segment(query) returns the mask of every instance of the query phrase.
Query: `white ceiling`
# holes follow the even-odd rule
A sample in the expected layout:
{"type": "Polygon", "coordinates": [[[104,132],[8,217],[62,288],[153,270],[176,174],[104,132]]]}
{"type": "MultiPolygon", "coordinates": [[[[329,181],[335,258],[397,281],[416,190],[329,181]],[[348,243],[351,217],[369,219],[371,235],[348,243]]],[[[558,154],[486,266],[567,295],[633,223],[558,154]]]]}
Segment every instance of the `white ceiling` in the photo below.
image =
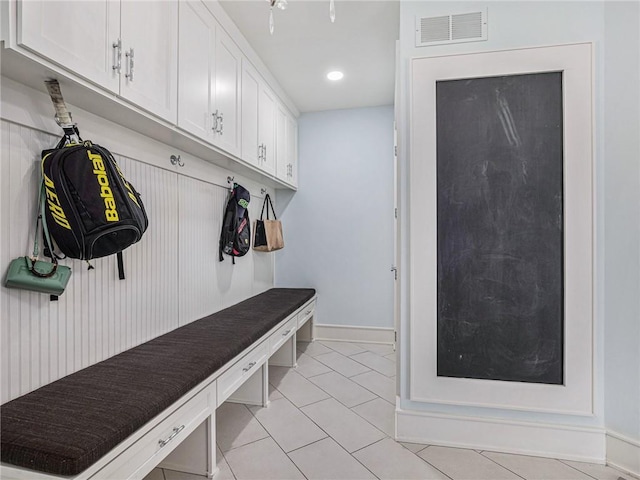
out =
{"type": "Polygon", "coordinates": [[[300,111],[306,112],[393,104],[394,95],[395,69],[395,46],[399,30],[399,1],[335,0],[336,20],[332,25],[329,18],[329,0],[289,0],[287,10],[274,9],[275,30],[273,36],[268,32],[269,2],[264,0],[221,0],[220,3],[300,111]],[[344,78],[337,82],[330,82],[325,75],[332,70],[344,71],[344,78]]]}

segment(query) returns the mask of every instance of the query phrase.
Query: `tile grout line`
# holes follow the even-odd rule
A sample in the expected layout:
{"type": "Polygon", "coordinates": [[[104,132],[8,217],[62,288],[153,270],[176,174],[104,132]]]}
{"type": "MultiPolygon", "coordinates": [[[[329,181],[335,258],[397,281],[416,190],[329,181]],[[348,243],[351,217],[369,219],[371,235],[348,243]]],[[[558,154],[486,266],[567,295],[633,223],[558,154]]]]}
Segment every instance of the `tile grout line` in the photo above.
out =
{"type": "MultiPolygon", "coordinates": [[[[386,401],[395,405],[394,403],[388,401],[388,400],[377,393],[373,391],[367,387],[353,380],[353,378],[358,376],[367,374],[373,372],[377,373],[387,379],[391,378],[384,375],[379,372],[372,370],[369,371],[371,372],[365,372],[361,374],[355,375],[349,379],[358,385],[376,395],[380,398],[386,401]]],[[[394,383],[396,383],[395,380],[394,383]]]]}
{"type": "MultiPolygon", "coordinates": [[[[332,437],[329,434],[328,436],[315,442],[291,451],[291,453],[302,448],[304,448],[324,440],[329,439],[331,440],[350,457],[368,471],[377,479],[380,478],[376,475],[365,465],[343,446],[332,437]]],[[[367,447],[362,447],[365,448],[367,447]]]]}
{"type": "MultiPolygon", "coordinates": [[[[356,411],[352,410],[354,409],[348,409],[350,410],[355,414],[368,423],[377,430],[384,434],[386,438],[390,438],[396,442],[398,441],[393,438],[393,437],[389,435],[380,428],[372,423],[371,421],[361,415],[356,411]]],[[[365,404],[363,403],[352,408],[357,408],[355,407],[365,404]]],[[[371,402],[375,400],[376,399],[369,401],[371,402]]],[[[382,400],[386,402],[383,398],[382,400]]],[[[366,402],[364,403],[368,403],[370,402],[366,402]]]]}
{"type": "Polygon", "coordinates": [[[237,449],[240,448],[256,443],[269,437],[271,436],[267,434],[267,437],[263,437],[246,443],[229,449],[230,450],[224,451],[222,450],[217,442],[216,443],[221,452],[225,458],[226,461],[226,456],[225,454],[237,449]]]}
{"type": "Polygon", "coordinates": [[[414,453],[417,455],[422,452],[424,451],[432,445],[426,445],[424,446],[426,447],[422,448],[416,452],[411,452],[414,453]]]}
{"type": "Polygon", "coordinates": [[[503,465],[497,461],[485,455],[484,451],[479,454],[481,455],[497,465],[503,468],[517,476],[518,477],[527,480],[527,479],[504,465],[503,465]]]}
{"type": "MultiPolygon", "coordinates": [[[[367,371],[354,374],[352,377],[362,374],[367,373],[374,370],[367,366],[355,360],[353,360],[349,357],[344,355],[339,352],[331,352],[340,355],[346,359],[350,360],[368,369],[367,370],[367,371]]],[[[316,360],[323,364],[324,365],[328,368],[332,369],[331,370],[344,376],[347,378],[352,378],[346,376],[339,372],[329,365],[316,358],[316,360]]],[[[327,354],[322,354],[325,355],[327,354]]],[[[323,355],[318,355],[321,356],[323,355]]]]}
{"type": "MultiPolygon", "coordinates": [[[[327,372],[327,373],[321,375],[325,375],[329,373],[335,373],[341,376],[345,379],[352,382],[357,386],[369,392],[379,398],[382,398],[377,393],[373,392],[365,387],[352,380],[339,372],[332,369],[332,372],[327,372]]],[[[324,389],[320,386],[312,382],[316,387],[317,387],[326,393],[332,398],[333,398],[348,409],[354,408],[348,406],[336,398],[329,392],[324,389]]],[[[358,406],[369,401],[375,400],[374,398],[353,406],[358,406]]],[[[364,372],[361,374],[370,373],[368,372],[364,372]]],[[[356,376],[358,375],[353,375],[356,376]]]]}
{"type": "MultiPolygon", "coordinates": [[[[320,439],[313,441],[309,443],[295,448],[288,452],[284,452],[289,456],[292,453],[302,449],[313,445],[329,438],[333,439],[327,434],[328,435],[320,439]]],[[[323,431],[325,434],[327,433],[323,431]]]]}
{"type": "Polygon", "coordinates": [[[430,466],[447,478],[451,480],[455,479],[451,476],[450,476],[436,466],[432,464],[427,460],[421,457],[418,453],[423,451],[430,447],[432,445],[427,445],[426,447],[422,449],[418,452],[409,452],[411,453],[430,466]]]}
{"type": "MultiPolygon", "coordinates": [[[[237,477],[231,466],[231,464],[227,461],[225,453],[220,448],[216,440],[216,447],[220,452],[225,462],[229,468],[234,479],[235,480],[237,480],[237,477]]],[[[216,461],[216,469],[217,467],[217,459],[216,461]]]]}
{"type": "MultiPolygon", "coordinates": [[[[388,434],[375,425],[370,421],[352,409],[364,404],[380,399],[393,406],[395,406],[389,402],[375,393],[356,383],[358,382],[352,382],[355,384],[368,391],[377,397],[360,403],[351,407],[348,406],[335,397],[329,392],[325,391],[321,386],[314,384],[314,385],[324,392],[330,397],[349,410],[368,423],[374,428],[382,433],[387,437],[391,438],[388,434]]],[[[332,369],[333,372],[343,377],[348,380],[351,378],[345,376],[338,372],[332,369]]],[[[309,404],[298,408],[303,408],[313,404],[309,404]]],[[[363,372],[364,374],[369,372],[363,372]]],[[[327,398],[323,400],[328,400],[327,398]]],[[[313,403],[318,403],[317,401],[313,403]]]]}
{"type": "MultiPolygon", "coordinates": [[[[322,438],[296,448],[288,452],[284,451],[284,450],[277,440],[273,437],[267,428],[253,412],[250,412],[256,420],[265,430],[274,441],[283,451],[287,455],[292,452],[318,442],[327,438],[332,438],[327,432],[318,425],[310,418],[298,407],[294,404],[288,398],[284,397],[285,401],[286,400],[297,410],[311,422],[319,428],[326,436],[322,438]]],[[[282,399],[277,399],[273,401],[281,400],[282,399]]],[[[260,407],[263,408],[269,408],[267,407],[260,407]]]]}
{"type": "MultiPolygon", "coordinates": [[[[321,431],[326,435],[325,437],[309,444],[300,447],[296,449],[292,450],[292,452],[299,449],[318,442],[327,438],[331,438],[335,443],[341,446],[335,439],[311,418],[301,409],[303,408],[329,399],[323,399],[304,406],[305,407],[299,407],[296,405],[281,392],[283,396],[288,401],[304,416],[311,422],[321,431]]],[[[258,422],[262,425],[252,412],[250,412],[258,422]]],[[[271,438],[272,438],[268,430],[263,426],[271,438]]],[[[291,458],[290,460],[295,464],[295,463],[291,458]]],[[[285,453],[288,458],[288,455],[285,451],[285,453]]],[[[274,438],[274,442],[277,443],[274,438]]],[[[296,467],[298,468],[296,463],[296,467]]]]}
{"type": "MultiPolygon", "coordinates": [[[[353,459],[361,465],[368,471],[377,479],[380,478],[376,475],[367,467],[354,456],[352,452],[350,452],[335,439],[319,425],[302,410],[302,408],[325,401],[331,399],[335,400],[346,408],[351,411],[351,409],[342,403],[334,397],[330,393],[325,391],[320,387],[315,385],[320,389],[329,395],[329,398],[320,400],[304,406],[303,407],[299,407],[296,405],[281,392],[285,398],[292,403],[293,406],[299,411],[315,425],[323,432],[325,433],[326,437],[323,438],[309,444],[305,445],[293,450],[289,453],[300,449],[329,438],[337,445],[341,448],[353,459]]],[[[355,452],[372,445],[378,442],[387,438],[391,438],[384,432],[379,429],[373,425],[367,420],[363,418],[363,420],[371,425],[379,431],[385,435],[385,437],[359,449],[354,451],[355,452]]],[[[349,378],[332,369],[331,367],[327,366],[331,371],[336,373],[342,376],[347,379],[349,378]]],[[[370,392],[377,396],[377,398],[382,398],[376,395],[375,392],[370,392]]],[[[289,457],[291,461],[295,464],[295,461],[289,457]]],[[[356,412],[352,412],[357,415],[361,418],[356,412]]],[[[250,411],[252,415],[254,413],[250,411]]],[[[274,438],[274,442],[277,443],[275,440],[274,438]]],[[[366,371],[362,373],[367,373],[366,371]]],[[[284,453],[288,456],[286,452],[284,453]]],[[[370,400],[372,401],[376,399],[370,400]]],[[[268,431],[267,429],[267,433],[269,433],[268,431]]],[[[257,418],[256,419],[259,422],[257,418]]],[[[326,347],[329,348],[331,347],[326,347]]],[[[329,373],[331,372],[326,372],[329,373]]],[[[297,463],[296,466],[297,468],[297,463]]],[[[255,414],[254,417],[255,418],[255,414]]]]}
{"type": "MultiPolygon", "coordinates": [[[[394,370],[394,375],[390,376],[379,371],[349,356],[348,358],[366,367],[371,371],[375,371],[388,378],[392,378],[395,377],[395,367],[394,370]]],[[[353,356],[368,352],[381,358],[385,358],[381,356],[369,351],[364,351],[366,352],[362,352],[355,354],[353,354],[353,356]]]]}
{"type": "Polygon", "coordinates": [[[578,468],[566,463],[563,459],[556,459],[562,464],[590,477],[596,480],[598,480],[597,478],[590,474],[581,470],[578,468]]]}
{"type": "Polygon", "coordinates": [[[383,441],[390,437],[385,434],[385,437],[381,439],[379,439],[369,444],[357,449],[352,452],[348,452],[353,456],[355,453],[359,452],[364,449],[383,441]]]}
{"type": "MultiPolygon", "coordinates": [[[[278,446],[285,456],[295,467],[300,473],[304,479],[308,480],[308,478],[302,471],[298,466],[288,455],[276,440],[269,434],[269,438],[271,438],[274,443],[278,446]]],[[[269,433],[268,430],[267,433],[269,433]]]]}
{"type": "MultiPolygon", "coordinates": [[[[331,371],[339,375],[348,380],[351,380],[354,384],[358,385],[371,393],[377,397],[357,405],[353,407],[349,407],[345,405],[328,392],[323,389],[319,386],[315,384],[314,385],[327,394],[329,398],[333,399],[363,420],[373,427],[375,429],[383,434],[384,438],[375,441],[368,445],[366,445],[358,449],[353,452],[350,452],[345,448],[327,432],[305,413],[302,409],[314,404],[319,403],[328,399],[319,400],[319,401],[311,403],[311,404],[300,407],[294,404],[295,407],[304,415],[328,436],[324,438],[330,438],[338,445],[342,448],[353,458],[361,464],[363,464],[352,454],[385,439],[390,438],[395,441],[395,440],[379,428],[371,423],[371,422],[351,409],[358,406],[375,400],[379,398],[380,399],[388,403],[387,401],[378,395],[374,392],[372,392],[365,387],[358,384],[352,380],[348,377],[339,372],[338,372],[331,367],[326,365],[331,371]]],[[[374,371],[373,369],[369,369],[369,371],[360,373],[363,374],[368,373],[374,371]]],[[[378,478],[372,471],[371,473],[377,478],[378,478]]],[[[317,361],[324,364],[324,363],[318,360],[317,361]]],[[[369,471],[370,471],[367,467],[363,465],[369,471]]],[[[335,352],[341,355],[340,352],[335,352]]],[[[330,347],[322,344],[328,348],[330,347]]]]}
{"type": "Polygon", "coordinates": [[[388,436],[384,438],[362,448],[354,451],[350,454],[357,460],[357,458],[353,455],[356,453],[375,444],[383,441],[388,438],[398,444],[403,448],[404,448],[412,455],[416,457],[420,461],[425,463],[434,469],[439,472],[445,477],[450,480],[454,480],[454,479],[424,459],[415,453],[407,449],[397,441],[388,436]]]}

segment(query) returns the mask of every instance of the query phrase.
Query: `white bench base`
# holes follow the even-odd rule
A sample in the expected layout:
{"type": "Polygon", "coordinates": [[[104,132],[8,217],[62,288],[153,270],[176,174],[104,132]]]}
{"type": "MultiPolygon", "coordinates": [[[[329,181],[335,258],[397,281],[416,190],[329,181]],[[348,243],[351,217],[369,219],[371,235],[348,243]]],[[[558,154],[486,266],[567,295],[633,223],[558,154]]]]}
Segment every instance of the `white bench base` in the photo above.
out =
{"type": "Polygon", "coordinates": [[[299,332],[301,341],[314,341],[314,319],[316,296],[282,321],[256,342],[133,434],[90,467],[75,477],[69,477],[47,474],[4,463],[0,464],[0,477],[5,480],[83,480],[142,479],[158,466],[165,468],[214,478],[217,473],[216,456],[215,410],[225,401],[264,406],[268,406],[268,365],[296,366],[296,344],[299,332]]]}

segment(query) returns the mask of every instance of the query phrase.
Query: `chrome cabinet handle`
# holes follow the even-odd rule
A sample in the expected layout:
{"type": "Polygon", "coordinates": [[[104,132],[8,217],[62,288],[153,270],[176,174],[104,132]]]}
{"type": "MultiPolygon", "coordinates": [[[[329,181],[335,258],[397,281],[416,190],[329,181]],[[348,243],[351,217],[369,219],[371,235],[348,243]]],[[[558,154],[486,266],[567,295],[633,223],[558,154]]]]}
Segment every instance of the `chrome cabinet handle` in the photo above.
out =
{"type": "Polygon", "coordinates": [[[134,49],[130,47],[129,51],[125,54],[128,59],[128,73],[124,76],[131,82],[133,82],[134,78],[134,49]]]}
{"type": "Polygon", "coordinates": [[[223,133],[223,115],[224,114],[220,113],[218,118],[219,120],[219,128],[218,132],[221,136],[223,133]]]}
{"type": "Polygon", "coordinates": [[[213,120],[213,124],[212,129],[214,133],[218,131],[218,110],[217,110],[213,113],[212,114],[213,120]]]}
{"type": "Polygon", "coordinates": [[[309,315],[312,311],[313,310],[308,310],[305,314],[305,315],[309,315]]]}
{"type": "Polygon", "coordinates": [[[261,161],[263,160],[263,156],[262,152],[263,146],[261,143],[259,146],[258,144],[258,160],[261,161]]]}
{"type": "Polygon", "coordinates": [[[290,329],[286,331],[282,334],[283,337],[288,335],[291,331],[291,329],[290,329]]]}
{"type": "Polygon", "coordinates": [[[162,448],[166,445],[182,431],[185,427],[185,425],[184,424],[179,427],[174,427],[172,432],[168,438],[164,440],[159,440],[160,449],[161,448],[162,448]]]}
{"type": "Polygon", "coordinates": [[[241,371],[245,372],[248,372],[252,367],[256,365],[256,361],[249,363],[250,364],[241,371]]]}
{"type": "Polygon", "coordinates": [[[112,70],[116,71],[119,75],[121,72],[121,64],[122,48],[122,44],[121,39],[118,39],[117,42],[113,42],[112,46],[113,50],[114,60],[112,67],[112,70]]]}

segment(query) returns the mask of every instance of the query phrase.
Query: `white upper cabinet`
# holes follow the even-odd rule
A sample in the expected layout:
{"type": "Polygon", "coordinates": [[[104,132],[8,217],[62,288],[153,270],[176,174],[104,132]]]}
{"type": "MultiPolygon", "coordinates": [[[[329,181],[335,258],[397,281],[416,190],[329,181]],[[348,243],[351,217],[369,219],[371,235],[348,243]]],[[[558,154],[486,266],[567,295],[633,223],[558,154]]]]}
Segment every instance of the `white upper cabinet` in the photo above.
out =
{"type": "Polygon", "coordinates": [[[275,175],[276,171],[275,140],[276,102],[275,95],[265,86],[261,86],[259,91],[258,108],[258,132],[261,161],[260,166],[262,170],[270,174],[275,175]]]}
{"type": "Polygon", "coordinates": [[[166,0],[161,2],[98,0],[67,2],[39,0],[19,0],[18,5],[18,44],[80,76],[128,100],[147,111],[175,123],[177,107],[177,21],[178,5],[176,0],[166,0]]]}
{"type": "Polygon", "coordinates": [[[289,184],[295,186],[297,185],[297,123],[294,118],[283,105],[279,104],[277,108],[276,119],[276,176],[280,179],[289,184]]]}
{"type": "Polygon", "coordinates": [[[179,65],[179,86],[178,125],[183,129],[217,146],[233,155],[240,156],[240,82],[242,54],[236,45],[218,24],[201,1],[180,1],[179,65]]]}
{"type": "Polygon", "coordinates": [[[242,159],[254,165],[270,175],[276,175],[276,141],[275,137],[276,107],[276,97],[253,66],[245,59],[242,64],[242,159]]]}
{"type": "MultiPolygon", "coordinates": [[[[75,0],[11,0],[9,12],[15,11],[16,28],[7,28],[5,46],[40,64],[43,76],[58,75],[76,80],[92,92],[110,92],[105,98],[116,98],[117,109],[102,108],[98,113],[113,121],[122,121],[121,114],[133,113],[145,124],[139,131],[166,143],[167,136],[177,134],[178,142],[201,152],[203,141],[233,160],[240,159],[279,186],[296,186],[297,130],[296,120],[265,78],[238,46],[238,38],[229,35],[228,19],[216,20],[214,5],[205,0],[75,0]]],[[[82,95],[83,102],[77,106],[90,110],[95,106],[92,95],[82,95]]],[[[30,81],[35,77],[25,67],[23,75],[30,81]]],[[[212,162],[228,165],[218,155],[212,162]]]]}
{"type": "Polygon", "coordinates": [[[55,1],[22,0],[18,2],[18,44],[72,71],[78,75],[115,93],[119,93],[119,75],[117,70],[118,42],[120,38],[120,3],[109,0],[75,2],[71,4],[55,1]]]}
{"type": "Polygon", "coordinates": [[[217,124],[214,133],[214,142],[223,149],[239,157],[241,148],[240,141],[240,85],[242,56],[240,51],[233,41],[222,29],[218,28],[216,34],[215,63],[214,112],[217,117],[217,124]]]}
{"type": "Polygon", "coordinates": [[[242,159],[256,166],[261,166],[262,158],[262,149],[259,141],[258,106],[261,83],[259,75],[246,59],[243,59],[242,66],[242,89],[241,93],[242,113],[242,144],[241,153],[242,159]]]}
{"type": "Polygon", "coordinates": [[[288,163],[288,175],[285,181],[296,188],[298,184],[298,129],[297,120],[291,116],[288,116],[286,125],[287,131],[288,163]]]}
{"type": "Polygon", "coordinates": [[[212,137],[214,123],[211,108],[212,102],[210,88],[212,79],[215,44],[215,21],[201,2],[193,2],[181,1],[179,8],[180,25],[179,34],[178,126],[194,135],[204,139],[212,137]]]}
{"type": "Polygon", "coordinates": [[[121,9],[122,60],[120,82],[120,95],[146,110],[174,123],[177,115],[177,81],[178,3],[174,0],[166,0],[157,2],[122,0],[121,9]]]}
{"type": "Polygon", "coordinates": [[[282,105],[278,105],[276,115],[276,176],[281,179],[286,181],[287,179],[289,167],[287,129],[287,115],[286,111],[282,105]]]}

